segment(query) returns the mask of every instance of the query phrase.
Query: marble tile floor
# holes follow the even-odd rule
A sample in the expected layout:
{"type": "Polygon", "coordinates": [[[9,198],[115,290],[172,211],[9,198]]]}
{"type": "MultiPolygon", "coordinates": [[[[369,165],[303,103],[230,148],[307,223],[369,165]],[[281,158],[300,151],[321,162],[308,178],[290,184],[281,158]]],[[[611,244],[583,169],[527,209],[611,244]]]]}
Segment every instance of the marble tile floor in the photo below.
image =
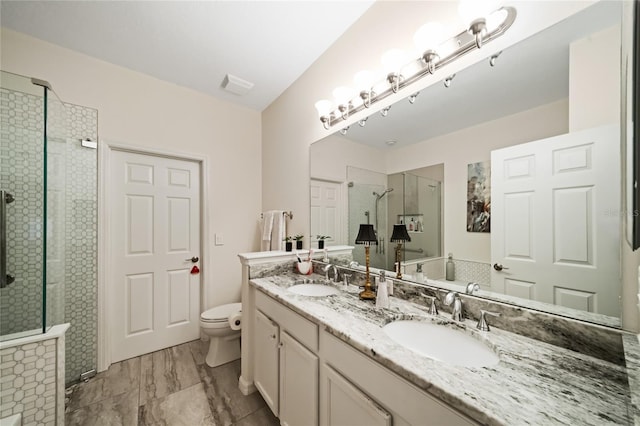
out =
{"type": "Polygon", "coordinates": [[[275,426],[280,424],[257,392],[245,397],[238,388],[240,365],[239,360],[214,368],[207,366],[205,360],[208,343],[198,340],[113,364],[108,370],[99,374],[86,383],[80,383],[67,389],[65,420],[65,425],[102,426],[142,426],[146,425],[187,426],[206,425],[275,426]]]}

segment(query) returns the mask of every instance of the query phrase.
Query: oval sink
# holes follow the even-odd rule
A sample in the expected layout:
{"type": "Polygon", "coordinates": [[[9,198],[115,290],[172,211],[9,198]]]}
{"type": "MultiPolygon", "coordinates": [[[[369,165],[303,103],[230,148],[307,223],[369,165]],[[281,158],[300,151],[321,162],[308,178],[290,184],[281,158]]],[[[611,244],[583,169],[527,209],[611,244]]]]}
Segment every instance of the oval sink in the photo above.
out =
{"type": "Polygon", "coordinates": [[[339,290],[333,287],[325,285],[319,284],[297,284],[292,286],[288,288],[288,291],[299,295],[310,296],[326,296],[338,294],[339,290]]]}
{"type": "Polygon", "coordinates": [[[450,328],[446,326],[429,322],[405,320],[391,322],[383,327],[384,333],[401,346],[430,358],[453,365],[469,367],[484,367],[498,364],[500,358],[492,349],[477,339],[461,331],[450,328]]]}

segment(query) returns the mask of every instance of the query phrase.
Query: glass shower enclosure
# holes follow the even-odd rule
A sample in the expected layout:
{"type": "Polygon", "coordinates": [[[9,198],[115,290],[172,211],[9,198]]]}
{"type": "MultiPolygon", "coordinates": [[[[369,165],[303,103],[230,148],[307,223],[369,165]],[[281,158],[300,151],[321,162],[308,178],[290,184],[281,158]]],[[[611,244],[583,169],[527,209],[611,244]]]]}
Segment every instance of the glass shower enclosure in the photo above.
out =
{"type": "Polygon", "coordinates": [[[53,325],[64,321],[65,240],[65,161],[64,148],[67,138],[67,113],[65,105],[58,97],[47,82],[1,71],[0,82],[0,341],[46,332],[53,325]]]}

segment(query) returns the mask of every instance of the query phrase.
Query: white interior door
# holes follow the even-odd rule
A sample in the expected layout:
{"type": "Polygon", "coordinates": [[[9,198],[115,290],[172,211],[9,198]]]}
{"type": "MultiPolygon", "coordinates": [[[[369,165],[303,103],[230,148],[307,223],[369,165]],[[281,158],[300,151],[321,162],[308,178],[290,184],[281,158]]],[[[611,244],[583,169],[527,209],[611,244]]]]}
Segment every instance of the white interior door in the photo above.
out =
{"type": "Polygon", "coordinates": [[[191,268],[200,264],[191,262],[191,257],[200,257],[200,174],[200,163],[121,151],[112,151],[111,163],[110,219],[111,223],[110,278],[109,298],[111,323],[110,327],[112,362],[115,362],[193,340],[199,337],[200,289],[200,274],[191,274],[191,268]]]}
{"type": "Polygon", "coordinates": [[[492,152],[492,224],[491,235],[492,261],[506,267],[501,271],[492,270],[492,290],[516,296],[607,315],[617,316],[619,312],[620,242],[620,181],[619,134],[617,126],[609,126],[564,135],[498,150],[492,152]]]}
{"type": "Polygon", "coordinates": [[[312,179],[310,183],[311,227],[311,237],[313,241],[318,234],[332,237],[327,239],[325,244],[345,244],[342,232],[343,215],[346,210],[343,207],[342,184],[339,183],[312,179]]]}

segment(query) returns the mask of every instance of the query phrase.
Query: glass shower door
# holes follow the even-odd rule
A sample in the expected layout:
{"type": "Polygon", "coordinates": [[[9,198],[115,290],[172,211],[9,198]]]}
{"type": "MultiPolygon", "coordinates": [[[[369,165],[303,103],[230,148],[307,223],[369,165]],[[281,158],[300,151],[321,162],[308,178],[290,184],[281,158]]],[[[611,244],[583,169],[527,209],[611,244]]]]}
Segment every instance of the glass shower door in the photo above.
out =
{"type": "MultiPolygon", "coordinates": [[[[0,211],[0,266],[2,278],[0,282],[0,341],[44,332],[53,321],[47,322],[46,279],[51,276],[47,271],[47,251],[51,249],[48,244],[50,231],[56,230],[56,212],[47,212],[52,194],[48,192],[49,176],[47,169],[47,154],[48,140],[57,135],[63,135],[66,122],[64,106],[45,82],[1,71],[0,78],[0,188],[2,192],[0,211]]],[[[65,281],[63,272],[60,282],[65,281]]]]}

